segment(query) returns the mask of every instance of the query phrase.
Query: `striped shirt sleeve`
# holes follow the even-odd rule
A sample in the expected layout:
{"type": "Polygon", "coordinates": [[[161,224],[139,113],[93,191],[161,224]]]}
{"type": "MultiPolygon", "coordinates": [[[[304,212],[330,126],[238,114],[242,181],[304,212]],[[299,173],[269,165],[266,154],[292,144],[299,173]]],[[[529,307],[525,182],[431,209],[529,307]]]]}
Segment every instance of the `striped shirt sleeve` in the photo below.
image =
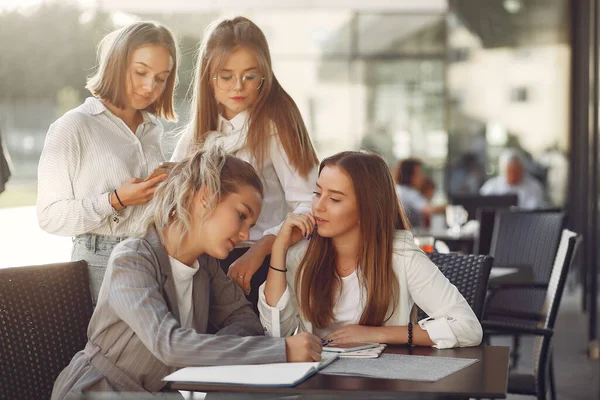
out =
{"type": "Polygon", "coordinates": [[[77,130],[77,124],[66,116],[53,123],[50,127],[41,156],[38,168],[38,186],[37,209],[38,221],[41,228],[50,233],[67,236],[82,234],[92,231],[103,223],[106,217],[112,214],[112,207],[109,201],[109,192],[101,193],[92,197],[75,199],[73,188],[73,180],[81,158],[82,150],[78,141],[77,130]]]}

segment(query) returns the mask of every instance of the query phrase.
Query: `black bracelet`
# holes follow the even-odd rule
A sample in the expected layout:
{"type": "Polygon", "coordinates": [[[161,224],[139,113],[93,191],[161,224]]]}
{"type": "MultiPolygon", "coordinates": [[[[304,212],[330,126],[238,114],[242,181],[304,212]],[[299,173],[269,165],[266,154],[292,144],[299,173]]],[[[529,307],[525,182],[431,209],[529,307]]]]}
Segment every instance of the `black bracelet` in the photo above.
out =
{"type": "Polygon", "coordinates": [[[118,202],[122,208],[123,209],[127,208],[126,207],[122,202],[118,195],[117,190],[116,188],[114,191],[114,193],[116,197],[118,202]]]}
{"type": "Polygon", "coordinates": [[[274,267],[270,265],[269,264],[269,268],[280,272],[284,272],[283,273],[287,272],[287,269],[279,269],[274,267]]]}
{"type": "Polygon", "coordinates": [[[408,344],[409,352],[412,348],[413,332],[413,326],[412,322],[409,322],[408,325],[408,344]]]}

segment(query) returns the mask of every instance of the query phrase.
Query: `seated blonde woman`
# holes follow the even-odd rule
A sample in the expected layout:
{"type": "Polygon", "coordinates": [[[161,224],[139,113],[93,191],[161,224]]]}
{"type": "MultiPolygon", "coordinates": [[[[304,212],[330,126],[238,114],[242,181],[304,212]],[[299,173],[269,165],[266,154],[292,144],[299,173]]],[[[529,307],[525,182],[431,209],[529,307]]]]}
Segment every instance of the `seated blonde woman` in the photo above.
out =
{"type": "Polygon", "coordinates": [[[215,147],[206,152],[197,152],[172,170],[166,180],[158,188],[141,224],[147,231],[143,237],[130,238],[116,246],[109,260],[105,279],[100,289],[98,302],[88,328],[88,342],[83,350],[77,353],[55,382],[52,399],[79,399],[83,393],[91,391],[118,391],[157,392],[163,389],[165,376],[182,367],[195,366],[319,360],[322,347],[317,337],[307,333],[283,339],[264,336],[262,327],[240,287],[224,274],[217,261],[226,257],[239,241],[246,240],[261,211],[263,191],[261,181],[251,165],[215,147]],[[220,330],[215,334],[206,334],[209,321],[220,330]]]}

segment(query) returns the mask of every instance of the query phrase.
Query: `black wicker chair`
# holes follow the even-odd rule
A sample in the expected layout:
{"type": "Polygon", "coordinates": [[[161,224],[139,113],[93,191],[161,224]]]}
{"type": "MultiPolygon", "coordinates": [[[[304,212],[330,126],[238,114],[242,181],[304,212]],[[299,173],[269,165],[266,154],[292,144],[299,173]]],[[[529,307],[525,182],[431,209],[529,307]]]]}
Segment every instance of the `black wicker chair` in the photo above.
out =
{"type": "Polygon", "coordinates": [[[489,255],[490,253],[493,235],[495,219],[497,209],[493,208],[478,208],[476,212],[477,220],[479,223],[479,235],[475,238],[474,249],[474,254],[481,255],[489,255]]]}
{"type": "MultiPolygon", "coordinates": [[[[478,319],[480,320],[483,312],[488,280],[493,259],[489,256],[481,256],[452,253],[447,254],[435,253],[427,253],[432,262],[437,265],[450,282],[456,286],[459,291],[470,305],[478,319]]],[[[420,308],[417,315],[418,320],[428,317],[420,308]]]]}
{"type": "Polygon", "coordinates": [[[50,398],[54,382],[61,371],[68,365],[75,353],[84,348],[87,340],[87,327],[93,311],[87,268],[87,264],[83,261],[37,266],[0,269],[0,366],[0,397],[8,399],[46,399],[50,398]]]}
{"type": "Polygon", "coordinates": [[[546,393],[549,388],[552,399],[556,399],[556,395],[551,347],[551,339],[569,268],[573,260],[579,239],[576,234],[565,229],[561,236],[560,244],[553,265],[548,285],[536,284],[518,284],[506,285],[501,290],[508,294],[523,289],[526,285],[531,290],[545,293],[544,303],[538,312],[538,325],[534,326],[530,324],[507,323],[492,321],[483,321],[482,324],[486,335],[492,332],[526,335],[536,335],[533,351],[533,374],[519,374],[513,373],[509,374],[508,393],[536,396],[540,400],[546,399],[546,393]]]}
{"type": "MultiPolygon", "coordinates": [[[[535,211],[497,211],[490,255],[494,257],[494,266],[528,268],[532,274],[533,282],[540,285],[548,285],[562,230],[567,219],[563,210],[537,210],[535,211]]],[[[535,317],[539,312],[545,300],[545,293],[541,290],[532,290],[528,285],[517,289],[513,288],[508,292],[501,291],[495,294],[496,289],[501,289],[504,285],[495,283],[489,287],[492,296],[488,296],[484,312],[484,320],[523,323],[523,319],[530,318],[533,326],[538,322],[535,317]]],[[[520,343],[519,335],[514,335],[511,353],[512,367],[516,367],[518,363],[520,343]]]]}

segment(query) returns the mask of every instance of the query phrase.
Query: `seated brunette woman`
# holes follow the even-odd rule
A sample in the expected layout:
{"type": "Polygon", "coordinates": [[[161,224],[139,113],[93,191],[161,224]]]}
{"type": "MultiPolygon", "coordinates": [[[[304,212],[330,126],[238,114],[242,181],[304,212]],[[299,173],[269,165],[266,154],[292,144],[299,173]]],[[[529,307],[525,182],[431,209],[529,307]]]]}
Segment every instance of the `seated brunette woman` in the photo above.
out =
{"type": "Polygon", "coordinates": [[[248,239],[249,231],[260,214],[262,202],[262,184],[254,168],[249,164],[214,147],[206,152],[197,152],[174,168],[157,190],[144,215],[142,225],[147,231],[143,237],[131,238],[117,245],[109,258],[106,276],[99,292],[99,299],[88,329],[88,342],[84,350],[77,353],[55,382],[52,399],[80,398],[82,393],[90,391],[160,391],[165,384],[161,379],[180,367],[191,366],[319,360],[322,347],[318,338],[308,333],[284,339],[263,336],[263,328],[239,286],[223,273],[217,259],[224,259],[239,241],[248,239]],[[206,333],[209,321],[220,330],[215,335],[206,333]]]}
{"type": "Polygon", "coordinates": [[[266,282],[260,288],[259,308],[261,321],[271,336],[287,336],[292,334],[299,324],[298,313],[307,330],[334,344],[360,341],[399,344],[407,343],[412,329],[412,344],[442,348],[479,345],[482,338],[482,327],[469,305],[459,292],[415,244],[412,235],[407,229],[406,219],[395,192],[395,186],[389,169],[382,158],[374,154],[362,152],[343,152],[326,159],[321,163],[312,205],[312,214],[290,214],[280,228],[272,249],[271,265],[266,282]],[[430,316],[412,327],[411,310],[415,303],[430,316]]]}

